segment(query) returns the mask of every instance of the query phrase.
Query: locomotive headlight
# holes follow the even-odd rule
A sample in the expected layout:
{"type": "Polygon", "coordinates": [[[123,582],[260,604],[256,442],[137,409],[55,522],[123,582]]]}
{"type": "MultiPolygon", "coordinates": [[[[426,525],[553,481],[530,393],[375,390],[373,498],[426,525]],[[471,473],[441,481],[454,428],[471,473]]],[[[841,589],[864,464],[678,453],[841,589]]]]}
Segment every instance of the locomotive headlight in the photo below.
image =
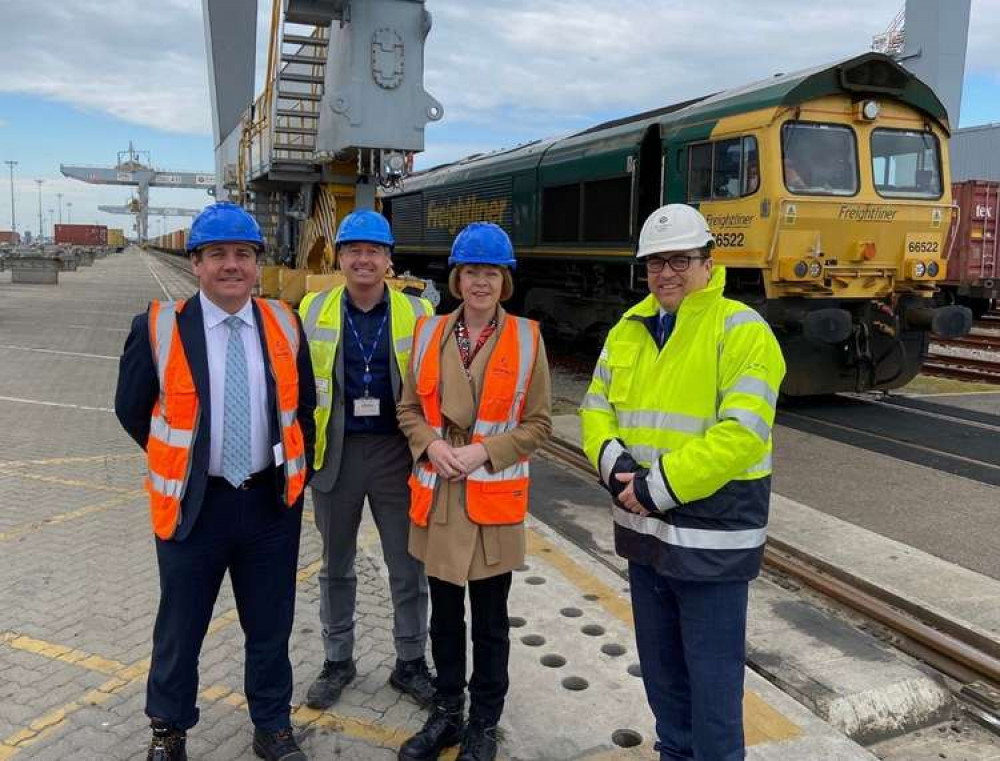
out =
{"type": "Polygon", "coordinates": [[[932,278],[936,277],[939,273],[940,269],[939,264],[936,260],[931,260],[927,265],[927,275],[932,278]]]}
{"type": "Polygon", "coordinates": [[[862,114],[863,118],[869,121],[874,121],[878,116],[880,112],[880,104],[875,100],[868,100],[863,103],[862,110],[862,114]]]}
{"type": "Polygon", "coordinates": [[[919,261],[914,263],[913,268],[913,273],[915,277],[919,278],[923,277],[926,271],[926,265],[922,262],[919,261]]]}
{"type": "Polygon", "coordinates": [[[801,278],[805,278],[809,273],[809,266],[804,260],[800,260],[794,265],[793,272],[796,277],[801,278]]]}
{"type": "Polygon", "coordinates": [[[815,260],[808,264],[808,271],[809,277],[814,278],[819,278],[822,273],[822,266],[820,262],[815,260]]]}

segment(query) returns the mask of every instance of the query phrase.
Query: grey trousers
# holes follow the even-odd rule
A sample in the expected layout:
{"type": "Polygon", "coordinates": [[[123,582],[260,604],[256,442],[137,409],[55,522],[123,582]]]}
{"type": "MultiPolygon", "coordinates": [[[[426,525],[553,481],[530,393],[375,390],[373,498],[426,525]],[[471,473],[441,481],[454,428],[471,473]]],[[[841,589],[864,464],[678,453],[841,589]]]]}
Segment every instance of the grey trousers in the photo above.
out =
{"type": "Polygon", "coordinates": [[[347,436],[339,475],[332,492],[313,491],[315,521],[323,540],[323,565],[319,574],[320,592],[320,614],[327,660],[341,661],[353,658],[356,593],[357,581],[355,567],[358,531],[366,496],[378,531],[389,576],[394,613],[393,635],[398,659],[409,660],[424,657],[428,630],[428,588],[423,564],[408,553],[409,517],[409,488],[407,482],[412,462],[406,440],[402,435],[359,434],[347,436]]]}

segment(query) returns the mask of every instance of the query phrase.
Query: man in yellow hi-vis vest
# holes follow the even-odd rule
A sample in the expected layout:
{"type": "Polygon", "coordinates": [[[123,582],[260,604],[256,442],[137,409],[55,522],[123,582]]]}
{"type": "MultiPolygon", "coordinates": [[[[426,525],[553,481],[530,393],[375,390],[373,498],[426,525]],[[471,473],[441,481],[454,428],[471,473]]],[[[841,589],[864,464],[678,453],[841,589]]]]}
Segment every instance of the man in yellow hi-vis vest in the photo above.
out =
{"type": "Polygon", "coordinates": [[[690,206],[672,203],[653,212],[641,229],[637,257],[645,264],[650,295],[628,311],[610,331],[580,411],[584,450],[612,495],[616,552],[628,560],[638,650],[647,697],[656,719],[660,760],[736,761],[745,758],[742,711],[748,583],[759,571],[766,537],[771,469],[771,435],[777,395],[786,368],[778,344],[765,320],[750,307],[723,297],[725,270],[712,264],[713,238],[702,215],[690,206]]]}
{"type": "Polygon", "coordinates": [[[359,524],[366,498],[377,526],[389,575],[394,611],[394,635],[397,661],[389,682],[426,707],[435,693],[424,655],[427,636],[428,588],[423,565],[408,553],[410,452],[396,420],[396,405],[407,368],[417,319],[433,312],[429,301],[389,289],[385,283],[394,240],[386,218],[369,209],[349,213],[338,229],[336,244],[346,285],[324,292],[307,294],[300,307],[316,380],[316,443],[312,489],[316,523],[323,538],[323,565],[319,576],[325,660],[321,671],[307,692],[307,705],[320,710],[331,706],[357,674],[354,659],[354,619],[357,584],[354,565],[359,524]]]}

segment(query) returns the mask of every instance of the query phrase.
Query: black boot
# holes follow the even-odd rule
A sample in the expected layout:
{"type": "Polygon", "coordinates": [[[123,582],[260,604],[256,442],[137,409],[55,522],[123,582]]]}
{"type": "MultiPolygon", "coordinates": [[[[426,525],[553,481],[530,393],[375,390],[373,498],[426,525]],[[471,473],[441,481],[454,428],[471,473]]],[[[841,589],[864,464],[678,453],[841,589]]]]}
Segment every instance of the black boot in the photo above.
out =
{"type": "Polygon", "coordinates": [[[421,658],[409,661],[402,661],[397,659],[396,665],[389,679],[390,685],[402,692],[409,695],[423,708],[429,707],[434,702],[435,690],[433,684],[433,676],[429,670],[425,659],[421,658]]]}
{"type": "Polygon", "coordinates": [[[398,754],[398,761],[434,761],[445,748],[456,745],[461,741],[464,724],[464,696],[455,698],[435,698],[434,708],[420,732],[410,738],[402,745],[398,754]]]}
{"type": "Polygon", "coordinates": [[[496,725],[477,719],[470,719],[462,738],[461,748],[456,761],[494,761],[497,753],[496,725]]]}
{"type": "Polygon", "coordinates": [[[322,671],[309,688],[307,694],[306,703],[309,708],[323,710],[334,704],[340,696],[345,686],[356,678],[356,667],[353,659],[343,661],[325,661],[322,671]]]}
{"type": "Polygon", "coordinates": [[[291,727],[274,732],[267,732],[255,727],[252,746],[255,754],[266,761],[308,761],[307,757],[298,745],[294,737],[291,727]]]}
{"type": "Polygon", "coordinates": [[[186,733],[175,729],[163,722],[155,719],[151,721],[152,736],[147,756],[147,761],[187,761],[186,746],[186,733]]]}

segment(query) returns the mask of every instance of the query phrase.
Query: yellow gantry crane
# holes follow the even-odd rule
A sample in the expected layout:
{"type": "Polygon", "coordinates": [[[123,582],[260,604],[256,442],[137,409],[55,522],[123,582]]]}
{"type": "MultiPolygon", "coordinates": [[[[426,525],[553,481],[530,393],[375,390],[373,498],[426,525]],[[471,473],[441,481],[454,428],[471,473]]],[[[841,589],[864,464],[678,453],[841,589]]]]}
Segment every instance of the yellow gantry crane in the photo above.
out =
{"type": "MultiPolygon", "coordinates": [[[[238,200],[259,220],[268,243],[270,264],[262,270],[261,291],[296,304],[308,290],[326,289],[340,280],[333,242],[339,221],[355,208],[376,208],[378,188],[397,186],[412,165],[412,155],[424,149],[424,127],[443,116],[443,108],[423,87],[424,42],[432,24],[423,0],[273,0],[266,75],[262,92],[254,98],[257,0],[202,0],[208,49],[216,163],[216,198],[238,200]]],[[[403,279],[392,283],[398,287],[423,284],[403,279]]]]}

